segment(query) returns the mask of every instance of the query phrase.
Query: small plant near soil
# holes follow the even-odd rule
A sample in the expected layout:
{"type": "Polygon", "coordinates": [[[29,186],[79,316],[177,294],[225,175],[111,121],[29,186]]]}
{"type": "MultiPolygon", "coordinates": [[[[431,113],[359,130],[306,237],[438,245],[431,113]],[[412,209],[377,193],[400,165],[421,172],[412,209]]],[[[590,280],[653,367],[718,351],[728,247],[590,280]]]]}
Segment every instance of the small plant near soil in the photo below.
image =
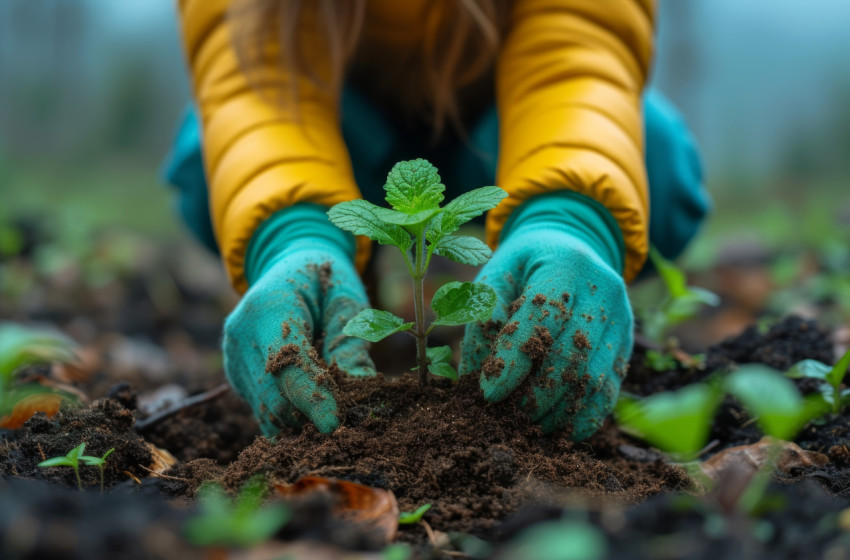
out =
{"type": "Polygon", "coordinates": [[[436,168],[424,159],[398,162],[389,173],[385,184],[386,200],[393,208],[384,208],[360,199],[337,204],[329,210],[328,216],[335,225],[356,235],[363,235],[381,244],[396,246],[401,252],[413,285],[415,323],[409,323],[387,311],[367,309],[350,320],[342,332],[376,343],[395,332],[408,332],[417,339],[417,356],[420,384],[426,384],[428,373],[457,380],[457,372],[450,364],[451,350],[448,346],[427,348],[427,337],[436,326],[463,325],[473,321],[490,319],[496,304],[496,294],[487,284],[472,282],[450,282],[439,288],[429,304],[437,317],[428,327],[425,322],[424,279],[433,254],[439,255],[459,263],[478,266],[490,259],[491,251],[483,241],[471,236],[453,235],[462,225],[499,204],[508,194],[496,186],[482,187],[463,194],[442,207],[444,186],[436,168]]]}
{"type": "Polygon", "coordinates": [[[723,377],[718,377],[703,383],[692,384],[674,392],[662,392],[642,399],[628,394],[622,395],[615,408],[618,423],[624,432],[644,440],[661,450],[683,460],[692,459],[705,446],[717,410],[727,393],[740,402],[765,434],[779,440],[790,440],[810,421],[821,415],[824,409],[819,396],[803,397],[791,381],[774,369],[758,364],[742,365],[738,370],[723,377]]]}
{"type": "Polygon", "coordinates": [[[69,363],[76,359],[73,350],[75,343],[61,334],[22,326],[11,323],[0,323],[0,417],[11,413],[15,405],[26,397],[40,393],[53,393],[50,389],[36,384],[14,387],[15,376],[24,367],[34,365],[56,363],[69,363]]]}
{"type": "Polygon", "coordinates": [[[837,414],[850,403],[850,388],[840,389],[847,371],[850,366],[850,349],[838,361],[833,367],[815,360],[804,360],[794,365],[786,372],[786,376],[793,379],[807,378],[816,379],[822,382],[820,388],[820,395],[824,402],[828,406],[831,413],[837,414]]]}
{"type": "Polygon", "coordinates": [[[401,512],[399,516],[399,524],[415,524],[419,522],[427,511],[431,509],[432,505],[428,503],[421,506],[412,512],[401,512]]]}
{"type": "Polygon", "coordinates": [[[110,454],[114,452],[115,448],[109,448],[101,457],[87,456],[82,456],[78,458],[89,466],[95,466],[99,469],[100,479],[100,493],[103,494],[104,490],[104,475],[106,460],[110,454]]]}
{"type": "MultiPolygon", "coordinates": [[[[667,294],[662,305],[650,308],[640,309],[641,329],[644,335],[651,341],[664,346],[667,350],[648,350],[646,354],[647,366],[657,371],[667,371],[676,367],[677,361],[672,352],[678,342],[667,339],[671,328],[694,317],[704,305],[717,306],[720,300],[716,294],[698,287],[688,286],[685,273],[673,263],[662,256],[655,247],[650,247],[649,256],[659,275],[666,289],[667,294]]],[[[702,363],[702,356],[693,356],[693,362],[702,363]]]]}
{"type": "Polygon", "coordinates": [[[274,503],[263,507],[262,502],[266,492],[266,486],[261,478],[256,478],[246,483],[235,500],[228,497],[220,485],[213,483],[206,484],[199,489],[200,515],[188,520],[184,528],[184,533],[189,541],[197,546],[249,547],[263,543],[270,538],[289,521],[291,514],[290,509],[283,503],[274,503]]]}
{"type": "Polygon", "coordinates": [[[38,464],[38,466],[43,468],[50,467],[67,466],[72,468],[76,476],[77,483],[79,491],[82,491],[82,484],[79,472],[80,460],[86,446],[85,441],[70,451],[64,457],[56,457],[45,460],[38,464]]]}

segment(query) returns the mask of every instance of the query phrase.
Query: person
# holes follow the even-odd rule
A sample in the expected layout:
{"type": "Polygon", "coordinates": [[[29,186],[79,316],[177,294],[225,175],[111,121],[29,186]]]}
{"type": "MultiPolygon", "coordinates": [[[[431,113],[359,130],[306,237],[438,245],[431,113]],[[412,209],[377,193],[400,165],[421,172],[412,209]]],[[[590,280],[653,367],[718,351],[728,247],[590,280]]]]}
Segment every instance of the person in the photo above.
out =
{"type": "Polygon", "coordinates": [[[340,414],[319,357],[356,377],[376,374],[365,342],[340,333],[347,320],[369,305],[360,274],[369,258],[370,244],[334,227],[325,216],[330,205],[362,197],[380,204],[382,177],[396,161],[426,157],[442,171],[449,200],[464,190],[495,183],[510,195],[486,216],[486,237],[495,252],[477,278],[495,288],[499,302],[492,321],[468,325],[461,346],[460,375],[479,375],[484,399],[495,402],[521,393],[521,404],[545,432],[563,431],[577,441],[594,434],[614,405],[631,354],[633,322],[626,286],[643,270],[650,241],[669,259],[677,255],[694,235],[710,206],[694,141],[676,110],[658,92],[644,92],[651,66],[655,12],[654,0],[346,0],[179,0],[182,33],[194,96],[165,170],[178,193],[179,212],[206,245],[220,253],[233,287],[244,296],[224,324],[224,368],[232,386],[250,403],[266,436],[309,420],[325,433],[340,426],[340,414]],[[275,352],[284,346],[298,350],[290,362],[273,364],[275,352]]]}

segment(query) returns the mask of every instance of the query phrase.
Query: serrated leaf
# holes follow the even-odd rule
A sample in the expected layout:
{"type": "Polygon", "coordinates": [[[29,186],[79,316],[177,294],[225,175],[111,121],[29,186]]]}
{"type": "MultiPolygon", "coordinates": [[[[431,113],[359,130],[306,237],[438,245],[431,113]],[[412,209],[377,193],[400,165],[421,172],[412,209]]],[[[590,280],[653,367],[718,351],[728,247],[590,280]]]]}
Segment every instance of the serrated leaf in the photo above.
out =
{"type": "Polygon", "coordinates": [[[412,246],[412,239],[409,233],[403,228],[398,225],[385,222],[379,215],[379,211],[386,210],[364,200],[354,200],[336,204],[327,213],[331,222],[339,228],[350,232],[356,235],[363,235],[383,245],[392,245],[398,247],[403,251],[407,251],[412,246]]]}
{"type": "Polygon", "coordinates": [[[806,378],[819,379],[825,382],[832,367],[819,361],[811,359],[807,359],[796,363],[785,373],[786,377],[794,379],[806,378]]]}
{"type": "Polygon", "coordinates": [[[394,315],[390,312],[371,309],[366,309],[358,314],[347,323],[343,329],[343,333],[348,336],[353,336],[367,340],[371,342],[377,342],[396,332],[409,330],[413,327],[413,323],[404,323],[403,319],[394,315]]]}
{"type": "Polygon", "coordinates": [[[432,325],[462,325],[477,320],[486,320],[491,317],[497,300],[495,291],[489,286],[483,283],[463,282],[451,282],[441,287],[434,295],[431,302],[431,307],[437,316],[432,325]]]}
{"type": "Polygon", "coordinates": [[[451,361],[453,353],[452,352],[451,347],[446,345],[447,346],[432,347],[426,349],[426,354],[430,363],[447,363],[451,361]]]}
{"type": "Polygon", "coordinates": [[[441,222],[441,230],[445,234],[454,232],[462,225],[496,206],[509,194],[499,187],[487,186],[470,191],[459,196],[445,206],[441,222]]]}
{"type": "Polygon", "coordinates": [[[406,213],[391,209],[379,207],[375,206],[375,214],[384,222],[398,225],[404,227],[411,227],[420,225],[432,219],[437,214],[441,212],[440,207],[435,207],[411,214],[406,213]]]}
{"type": "Polygon", "coordinates": [[[489,260],[492,255],[490,248],[482,241],[474,237],[468,236],[463,236],[447,235],[439,239],[435,246],[434,252],[438,255],[442,256],[458,263],[476,266],[483,264],[489,260]]]}
{"type": "Polygon", "coordinates": [[[448,363],[442,362],[438,363],[433,363],[428,365],[428,371],[434,375],[441,377],[447,378],[454,381],[458,380],[458,374],[456,369],[448,363]]]}
{"type": "Polygon", "coordinates": [[[395,210],[408,214],[412,214],[438,207],[443,200],[445,187],[442,183],[436,167],[426,160],[422,159],[398,162],[389,173],[384,188],[387,193],[385,199],[395,210]]]}
{"type": "Polygon", "coordinates": [[[810,420],[818,415],[819,411],[803,398],[793,383],[779,372],[767,366],[754,364],[742,366],[727,378],[724,385],[727,391],[744,405],[751,416],[757,419],[757,423],[764,433],[778,439],[789,440],[810,420]]]}
{"type": "Polygon", "coordinates": [[[642,400],[621,397],[616,406],[617,422],[625,432],[645,440],[664,451],[685,456],[692,455],[704,447],[712,424],[714,414],[721,401],[722,395],[716,388],[705,384],[693,384],[675,392],[658,393],[642,400]]]}

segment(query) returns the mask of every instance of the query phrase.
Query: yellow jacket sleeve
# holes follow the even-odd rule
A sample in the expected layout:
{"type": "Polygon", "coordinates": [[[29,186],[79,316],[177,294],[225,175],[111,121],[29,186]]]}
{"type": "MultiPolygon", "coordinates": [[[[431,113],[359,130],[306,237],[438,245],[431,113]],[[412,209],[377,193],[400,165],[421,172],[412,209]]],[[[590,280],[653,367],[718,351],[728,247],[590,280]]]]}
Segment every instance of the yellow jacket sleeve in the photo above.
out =
{"type": "Polygon", "coordinates": [[[556,189],[571,189],[601,202],[612,214],[620,225],[626,246],[624,277],[629,282],[641,268],[648,250],[648,195],[643,149],[643,132],[640,97],[649,71],[653,44],[654,0],[517,0],[511,16],[511,26],[497,64],[497,98],[500,122],[500,155],[496,183],[511,195],[487,216],[488,242],[495,247],[502,227],[513,209],[531,196],[556,189]]]}
{"type": "MultiPolygon", "coordinates": [[[[282,67],[263,68],[262,83],[271,100],[257,93],[240,67],[231,39],[231,23],[227,17],[228,0],[179,0],[184,47],[191,72],[193,91],[202,120],[204,160],[210,194],[211,216],[218,244],[232,284],[240,294],[247,289],[244,271],[244,259],[247,245],[256,227],[276,211],[299,202],[311,202],[327,206],[361,197],[353,178],[349,155],[341,135],[338,95],[328,94],[304,76],[288,76],[282,67]],[[299,95],[298,113],[285,110],[273,101],[276,92],[287,91],[292,79],[298,79],[299,95]]],[[[358,265],[364,266],[369,251],[369,240],[361,237],[358,241],[358,265]]],[[[324,49],[305,49],[318,58],[324,49]]]]}

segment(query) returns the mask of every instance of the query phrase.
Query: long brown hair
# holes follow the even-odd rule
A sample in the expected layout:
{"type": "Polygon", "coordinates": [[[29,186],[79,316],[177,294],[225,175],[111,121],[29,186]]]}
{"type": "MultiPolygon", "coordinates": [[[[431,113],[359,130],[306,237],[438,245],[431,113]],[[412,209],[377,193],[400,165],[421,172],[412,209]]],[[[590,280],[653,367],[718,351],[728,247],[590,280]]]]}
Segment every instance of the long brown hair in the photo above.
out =
{"type": "MultiPolygon", "coordinates": [[[[264,72],[276,66],[286,68],[290,76],[304,76],[326,93],[336,94],[342,86],[347,68],[354,57],[364,25],[367,0],[231,0],[229,13],[237,55],[255,88],[268,94],[270,86],[263,78],[264,72]],[[317,37],[325,47],[325,53],[311,52],[305,45],[315,45],[317,37]]],[[[509,0],[428,0],[424,16],[424,40],[418,57],[422,66],[420,75],[424,78],[424,87],[418,88],[429,108],[435,134],[439,134],[447,120],[459,127],[461,118],[457,92],[483,76],[492,66],[504,35],[508,16],[509,0]]],[[[299,100],[299,82],[296,78],[283,85],[277,84],[271,92],[278,103],[295,109],[299,100]]]]}

